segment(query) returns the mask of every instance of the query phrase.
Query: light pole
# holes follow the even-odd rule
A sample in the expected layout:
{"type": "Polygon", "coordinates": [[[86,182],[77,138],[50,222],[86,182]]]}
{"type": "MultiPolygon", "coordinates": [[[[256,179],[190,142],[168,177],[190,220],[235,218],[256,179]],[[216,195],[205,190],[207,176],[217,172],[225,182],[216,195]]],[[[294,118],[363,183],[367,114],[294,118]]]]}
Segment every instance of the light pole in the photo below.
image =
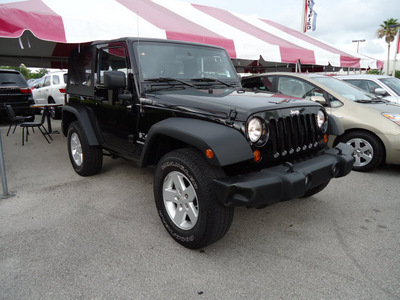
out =
{"type": "MultiPolygon", "coordinates": [[[[399,40],[400,30],[397,30],[398,27],[400,27],[400,24],[396,24],[394,25],[389,25],[389,28],[395,28],[396,30],[396,34],[397,38],[395,46],[396,46],[395,51],[394,61],[393,68],[392,77],[395,77],[396,67],[397,54],[399,49],[399,40]]],[[[389,74],[389,71],[388,72],[389,74]]]]}
{"type": "Polygon", "coordinates": [[[357,54],[359,51],[359,44],[360,42],[364,42],[367,40],[363,39],[361,40],[352,40],[352,42],[357,42],[357,54]]]}

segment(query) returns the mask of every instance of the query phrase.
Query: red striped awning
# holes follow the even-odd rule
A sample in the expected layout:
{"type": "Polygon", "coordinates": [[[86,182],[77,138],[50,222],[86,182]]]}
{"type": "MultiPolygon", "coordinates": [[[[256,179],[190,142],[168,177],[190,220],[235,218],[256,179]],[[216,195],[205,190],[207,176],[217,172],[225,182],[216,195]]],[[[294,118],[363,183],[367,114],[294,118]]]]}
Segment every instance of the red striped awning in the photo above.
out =
{"type": "Polygon", "coordinates": [[[23,63],[28,66],[45,67],[61,67],[66,63],[70,50],[81,44],[97,40],[113,39],[127,36],[179,40],[217,45],[226,48],[231,58],[250,61],[261,60],[266,62],[291,64],[299,62],[308,65],[363,68],[383,68],[383,62],[355,54],[346,53],[302,33],[268,20],[247,16],[216,8],[187,3],[176,0],[110,0],[102,1],[90,0],[80,1],[76,0],[64,1],[36,0],[10,0],[0,5],[0,64],[9,65],[23,63]]]}

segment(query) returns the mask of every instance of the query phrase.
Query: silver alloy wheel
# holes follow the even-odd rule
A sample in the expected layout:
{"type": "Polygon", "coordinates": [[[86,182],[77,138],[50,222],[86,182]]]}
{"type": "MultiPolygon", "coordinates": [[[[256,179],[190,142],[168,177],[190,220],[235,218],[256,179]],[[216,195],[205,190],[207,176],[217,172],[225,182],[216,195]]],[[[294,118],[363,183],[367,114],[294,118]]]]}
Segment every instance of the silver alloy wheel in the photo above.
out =
{"type": "Polygon", "coordinates": [[[177,171],[173,171],[166,176],[163,185],[163,199],[164,205],[169,216],[173,223],[182,230],[190,230],[196,225],[198,218],[199,210],[197,196],[194,188],[192,184],[185,175],[177,171]]]}
{"type": "Polygon", "coordinates": [[[355,138],[348,140],[346,143],[354,148],[353,155],[355,159],[354,166],[358,167],[362,167],[368,165],[372,160],[374,156],[374,151],[372,146],[367,140],[360,138],[355,138]]]}
{"type": "Polygon", "coordinates": [[[70,150],[74,161],[77,166],[81,166],[83,161],[82,147],[80,139],[77,133],[75,132],[73,132],[70,139],[70,150]]]}

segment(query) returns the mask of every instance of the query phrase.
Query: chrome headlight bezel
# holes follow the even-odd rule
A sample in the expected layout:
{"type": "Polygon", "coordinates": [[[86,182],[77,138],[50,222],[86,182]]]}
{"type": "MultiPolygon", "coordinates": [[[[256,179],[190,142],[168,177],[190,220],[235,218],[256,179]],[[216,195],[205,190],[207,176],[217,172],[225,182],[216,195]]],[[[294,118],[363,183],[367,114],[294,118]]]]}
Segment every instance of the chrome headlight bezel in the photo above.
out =
{"type": "Polygon", "coordinates": [[[267,125],[264,120],[258,117],[253,117],[248,120],[246,128],[247,137],[253,145],[261,146],[263,145],[268,141],[269,137],[269,130],[267,125]]]}
{"type": "Polygon", "coordinates": [[[318,127],[321,131],[325,133],[327,131],[328,127],[328,117],[325,111],[326,110],[319,109],[315,117],[316,118],[316,122],[318,127]]]}

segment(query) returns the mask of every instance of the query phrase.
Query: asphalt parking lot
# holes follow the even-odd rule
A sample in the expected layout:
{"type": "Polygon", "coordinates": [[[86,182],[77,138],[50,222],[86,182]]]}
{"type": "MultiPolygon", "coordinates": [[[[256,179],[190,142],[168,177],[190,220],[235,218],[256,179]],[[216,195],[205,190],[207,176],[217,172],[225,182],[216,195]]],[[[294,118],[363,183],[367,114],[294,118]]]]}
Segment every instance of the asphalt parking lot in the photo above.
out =
{"type": "MultiPolygon", "coordinates": [[[[4,151],[8,188],[16,196],[0,200],[0,299],[400,299],[400,180],[400,166],[385,166],[371,173],[352,172],[349,176],[333,180],[325,190],[313,197],[281,203],[261,210],[237,208],[231,229],[222,240],[202,250],[187,250],[172,240],[162,225],[156,212],[152,190],[153,172],[151,168],[139,169],[134,164],[121,159],[105,158],[102,173],[92,177],[80,177],[72,170],[67,153],[66,138],[61,134],[54,134],[52,143],[48,144],[37,130],[22,147],[20,129],[7,137],[7,124],[0,125],[4,151]]],[[[53,121],[53,129],[60,130],[60,121],[53,121]]]]}

